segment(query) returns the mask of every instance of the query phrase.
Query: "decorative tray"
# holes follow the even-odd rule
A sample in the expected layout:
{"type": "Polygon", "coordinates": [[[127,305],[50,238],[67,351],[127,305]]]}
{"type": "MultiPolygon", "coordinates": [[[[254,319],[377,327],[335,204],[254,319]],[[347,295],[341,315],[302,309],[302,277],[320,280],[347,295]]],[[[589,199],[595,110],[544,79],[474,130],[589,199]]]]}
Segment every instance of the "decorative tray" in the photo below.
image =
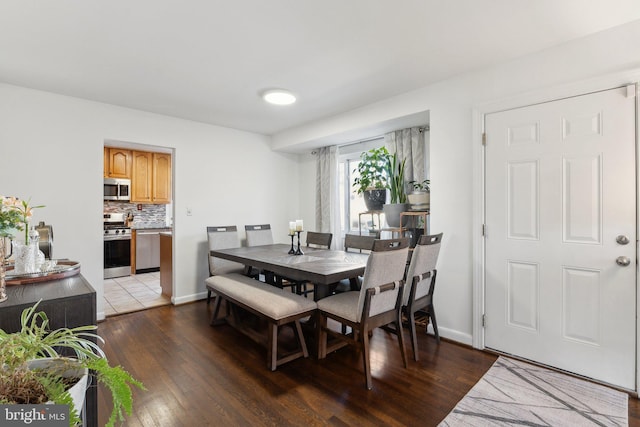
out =
{"type": "Polygon", "coordinates": [[[55,266],[51,266],[44,270],[32,273],[16,274],[15,275],[13,263],[6,266],[6,274],[5,279],[7,285],[19,285],[54,280],[68,277],[76,275],[80,272],[80,263],[75,261],[65,260],[57,260],[55,266]]]}

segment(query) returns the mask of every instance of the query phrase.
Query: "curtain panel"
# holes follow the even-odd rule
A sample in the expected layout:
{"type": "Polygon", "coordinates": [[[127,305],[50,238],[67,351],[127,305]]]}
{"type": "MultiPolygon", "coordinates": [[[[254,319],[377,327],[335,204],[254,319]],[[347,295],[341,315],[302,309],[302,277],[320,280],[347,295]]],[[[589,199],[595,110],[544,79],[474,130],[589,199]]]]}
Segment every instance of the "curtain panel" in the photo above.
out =
{"type": "Polygon", "coordinates": [[[316,231],[321,232],[331,232],[333,236],[331,247],[339,249],[342,241],[341,236],[340,211],[338,168],[339,168],[338,155],[339,150],[337,146],[319,148],[317,156],[316,181],[316,231]]]}
{"type": "Polygon", "coordinates": [[[384,135],[385,146],[391,155],[397,153],[399,161],[406,160],[405,169],[405,178],[406,182],[413,181],[421,182],[426,179],[425,167],[426,161],[426,149],[424,129],[419,127],[413,127],[388,133],[384,135]]]}

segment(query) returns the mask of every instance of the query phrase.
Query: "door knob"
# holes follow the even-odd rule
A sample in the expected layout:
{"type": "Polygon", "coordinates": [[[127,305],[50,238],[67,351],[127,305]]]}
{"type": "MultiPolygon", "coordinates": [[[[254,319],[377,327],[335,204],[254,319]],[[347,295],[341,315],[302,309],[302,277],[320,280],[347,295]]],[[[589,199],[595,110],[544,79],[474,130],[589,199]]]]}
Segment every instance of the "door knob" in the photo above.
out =
{"type": "Polygon", "coordinates": [[[627,236],[623,235],[618,235],[616,238],[616,242],[621,245],[626,245],[629,243],[629,239],[627,236]]]}
{"type": "Polygon", "coordinates": [[[624,256],[620,256],[616,258],[616,263],[620,266],[627,266],[630,264],[630,260],[628,257],[624,256]]]}

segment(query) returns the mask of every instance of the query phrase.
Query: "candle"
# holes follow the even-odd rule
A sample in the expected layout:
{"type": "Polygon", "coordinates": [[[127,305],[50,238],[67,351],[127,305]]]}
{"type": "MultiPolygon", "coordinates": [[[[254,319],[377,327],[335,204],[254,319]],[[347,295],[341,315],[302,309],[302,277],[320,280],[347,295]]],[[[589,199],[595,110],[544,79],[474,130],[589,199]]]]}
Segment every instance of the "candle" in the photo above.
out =
{"type": "Polygon", "coordinates": [[[298,231],[302,231],[303,229],[303,220],[296,220],[295,223],[295,230],[298,231]]]}
{"type": "Polygon", "coordinates": [[[294,235],[296,230],[296,222],[294,221],[290,221],[289,224],[289,235],[294,235]]]}

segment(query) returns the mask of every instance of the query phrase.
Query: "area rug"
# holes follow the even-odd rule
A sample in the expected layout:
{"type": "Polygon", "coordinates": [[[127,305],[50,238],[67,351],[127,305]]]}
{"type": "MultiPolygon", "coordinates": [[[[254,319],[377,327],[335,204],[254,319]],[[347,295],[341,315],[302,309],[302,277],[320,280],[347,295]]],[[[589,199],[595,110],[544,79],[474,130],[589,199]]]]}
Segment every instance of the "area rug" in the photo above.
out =
{"type": "Polygon", "coordinates": [[[554,371],[500,356],[490,369],[438,426],[463,426],[545,426],[628,426],[628,395],[622,392],[554,371]]]}

